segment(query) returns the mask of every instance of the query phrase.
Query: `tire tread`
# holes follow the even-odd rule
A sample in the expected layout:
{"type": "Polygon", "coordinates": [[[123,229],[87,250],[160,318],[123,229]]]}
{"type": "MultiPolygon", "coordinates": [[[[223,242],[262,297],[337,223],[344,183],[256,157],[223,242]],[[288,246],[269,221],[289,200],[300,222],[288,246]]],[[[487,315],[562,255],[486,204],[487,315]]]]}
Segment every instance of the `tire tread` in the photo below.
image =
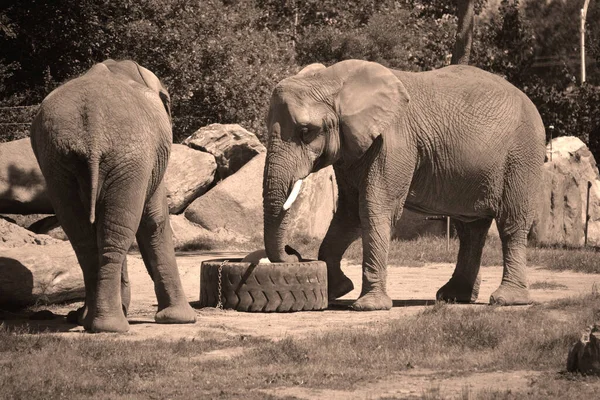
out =
{"type": "MultiPolygon", "coordinates": [[[[285,312],[319,310],[327,308],[327,276],[325,263],[320,261],[313,261],[292,263],[254,264],[233,261],[222,266],[222,299],[224,308],[253,312],[285,312]]],[[[216,307],[218,300],[218,269],[223,260],[212,260],[202,262],[201,274],[200,307],[216,307]]]]}

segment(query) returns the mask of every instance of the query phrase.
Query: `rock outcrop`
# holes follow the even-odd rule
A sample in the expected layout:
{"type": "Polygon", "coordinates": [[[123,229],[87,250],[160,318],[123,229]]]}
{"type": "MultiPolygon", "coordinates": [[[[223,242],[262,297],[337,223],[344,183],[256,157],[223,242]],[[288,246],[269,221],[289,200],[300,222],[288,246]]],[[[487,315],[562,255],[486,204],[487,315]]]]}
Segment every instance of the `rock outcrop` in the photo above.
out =
{"type": "Polygon", "coordinates": [[[173,234],[173,241],[175,249],[179,250],[193,244],[197,245],[202,242],[209,243],[214,241],[221,242],[228,242],[241,243],[246,242],[248,238],[240,235],[235,232],[228,231],[222,228],[217,228],[213,231],[210,231],[188,220],[183,214],[170,216],[170,222],[173,234]]]}
{"type": "Polygon", "coordinates": [[[45,181],[33,152],[29,138],[0,143],[0,214],[10,214],[53,213],[53,208],[47,195],[45,181]]]}
{"type": "Polygon", "coordinates": [[[266,152],[265,148],[254,134],[248,131],[239,125],[235,124],[212,124],[201,128],[189,137],[183,141],[183,144],[195,149],[212,154],[215,158],[217,162],[218,178],[223,179],[235,173],[251,159],[257,155],[266,152]]]}
{"type": "Polygon", "coordinates": [[[39,245],[47,245],[60,243],[60,241],[47,235],[39,235],[6,220],[0,217],[0,248],[13,248],[23,246],[28,244],[39,245]]]}
{"type": "Polygon", "coordinates": [[[544,164],[544,170],[534,222],[529,239],[538,244],[553,245],[582,246],[584,242],[584,235],[586,216],[586,206],[588,187],[588,181],[590,186],[589,208],[588,245],[600,245],[600,184],[597,166],[593,156],[584,143],[576,137],[560,137],[553,140],[551,145],[548,145],[549,160],[544,164]]]}
{"type": "Polygon", "coordinates": [[[581,339],[573,346],[569,352],[567,362],[567,371],[572,372],[579,372],[588,375],[600,375],[600,324],[596,324],[593,326],[589,327],[587,331],[583,333],[581,339]]]}
{"type": "Polygon", "coordinates": [[[82,272],[69,242],[59,242],[61,243],[42,246],[31,244],[9,249],[5,248],[0,251],[0,307],[20,307],[38,303],[48,304],[86,298],[82,272]]]}
{"type": "Polygon", "coordinates": [[[173,143],[169,163],[164,178],[167,189],[167,195],[169,206],[169,212],[173,214],[181,213],[193,201],[207,191],[210,186],[213,182],[217,165],[213,155],[200,151],[195,150],[183,145],[173,143]]]}
{"type": "Polygon", "coordinates": [[[247,236],[262,232],[262,186],[264,165],[266,156],[262,154],[252,159],[235,174],[220,182],[203,196],[195,200],[185,211],[185,217],[192,222],[197,224],[206,229],[214,231],[220,228],[247,236]]]}
{"type": "Polygon", "coordinates": [[[337,207],[338,190],[335,175],[332,167],[328,167],[322,169],[315,173],[310,174],[308,178],[304,180],[300,193],[290,209],[291,217],[288,229],[290,233],[311,238],[324,238],[337,207]]]}
{"type": "MultiPolygon", "coordinates": [[[[263,173],[266,156],[264,152],[254,158],[235,174],[222,181],[203,196],[194,201],[185,211],[185,216],[191,221],[211,231],[215,231],[220,228],[230,232],[236,232],[243,237],[262,236],[263,230],[263,214],[262,193],[263,173]]],[[[289,227],[290,234],[322,239],[325,235],[334,212],[337,200],[337,188],[332,168],[329,167],[310,175],[304,181],[300,195],[289,211],[292,215],[289,227]]]]}

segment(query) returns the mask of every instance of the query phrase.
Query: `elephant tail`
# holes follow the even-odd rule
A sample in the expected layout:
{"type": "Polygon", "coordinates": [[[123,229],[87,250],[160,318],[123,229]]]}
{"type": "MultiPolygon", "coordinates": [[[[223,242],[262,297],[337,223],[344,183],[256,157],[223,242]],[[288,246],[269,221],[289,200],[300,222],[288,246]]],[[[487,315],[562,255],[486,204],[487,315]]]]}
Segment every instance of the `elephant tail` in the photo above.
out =
{"type": "Polygon", "coordinates": [[[95,155],[92,155],[89,160],[90,180],[91,189],[90,200],[90,222],[92,225],[95,221],[95,211],[98,191],[99,173],[99,157],[95,155]]]}

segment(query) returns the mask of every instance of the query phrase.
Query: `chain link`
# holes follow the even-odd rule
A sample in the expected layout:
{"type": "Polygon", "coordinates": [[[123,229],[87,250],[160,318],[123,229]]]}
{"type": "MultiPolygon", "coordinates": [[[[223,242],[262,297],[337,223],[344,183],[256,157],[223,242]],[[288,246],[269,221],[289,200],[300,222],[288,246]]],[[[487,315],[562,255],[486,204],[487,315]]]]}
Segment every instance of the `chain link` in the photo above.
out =
{"type": "Polygon", "coordinates": [[[218,300],[216,306],[216,308],[221,310],[223,309],[222,292],[222,270],[223,266],[227,264],[229,260],[225,260],[219,265],[218,270],[218,300]]]}

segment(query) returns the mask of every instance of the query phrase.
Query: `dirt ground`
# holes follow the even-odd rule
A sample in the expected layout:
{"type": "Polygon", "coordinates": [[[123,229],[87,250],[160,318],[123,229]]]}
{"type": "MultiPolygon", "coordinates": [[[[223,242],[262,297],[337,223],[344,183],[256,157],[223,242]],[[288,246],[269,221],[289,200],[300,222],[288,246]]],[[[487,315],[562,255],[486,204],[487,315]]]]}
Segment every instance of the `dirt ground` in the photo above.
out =
{"type": "MultiPolygon", "coordinates": [[[[197,309],[198,321],[193,325],[156,325],[153,320],[156,304],[152,283],[139,255],[128,255],[128,263],[132,288],[132,301],[128,318],[131,325],[130,332],[120,336],[119,340],[141,340],[150,338],[165,340],[226,336],[256,336],[279,340],[288,336],[299,337],[326,332],[326,330],[359,329],[391,319],[400,319],[416,313],[433,304],[437,289],[447,281],[452,274],[454,266],[450,264],[432,264],[417,268],[390,266],[388,270],[388,292],[394,301],[394,307],[389,311],[360,313],[348,310],[348,306],[359,294],[361,278],[361,265],[344,265],[344,271],[355,283],[355,290],[344,297],[333,309],[317,312],[303,312],[282,314],[246,313],[211,308],[197,309]]],[[[363,398],[379,398],[420,396],[426,389],[443,388],[445,397],[459,397],[466,389],[474,393],[484,389],[505,390],[524,390],[532,379],[536,379],[539,373],[529,371],[493,372],[479,373],[475,370],[470,377],[442,377],[434,372],[421,370],[396,374],[363,388],[358,392],[348,392],[332,390],[319,390],[299,387],[274,389],[264,393],[281,397],[344,399],[363,398]]],[[[544,302],[591,292],[594,285],[600,284],[600,275],[569,272],[554,272],[530,265],[527,270],[530,284],[544,282],[555,289],[531,289],[531,295],[534,302],[544,302]]],[[[209,259],[236,258],[244,255],[232,253],[209,253],[178,256],[179,269],[189,301],[194,305],[198,305],[200,286],[200,266],[202,261],[209,259]]],[[[483,267],[479,303],[472,305],[455,305],[455,307],[485,307],[490,295],[501,282],[502,267],[483,267]]],[[[62,336],[77,338],[85,334],[82,328],[66,324],[62,318],[51,321],[27,321],[34,329],[53,331],[62,336]]],[[[244,352],[244,348],[235,348],[208,353],[202,357],[219,358],[236,356],[244,352]]],[[[51,310],[62,317],[81,304],[76,303],[63,306],[51,306],[51,310]]],[[[23,321],[6,321],[12,325],[23,321]]],[[[106,334],[107,339],[115,335],[106,334]]]]}

